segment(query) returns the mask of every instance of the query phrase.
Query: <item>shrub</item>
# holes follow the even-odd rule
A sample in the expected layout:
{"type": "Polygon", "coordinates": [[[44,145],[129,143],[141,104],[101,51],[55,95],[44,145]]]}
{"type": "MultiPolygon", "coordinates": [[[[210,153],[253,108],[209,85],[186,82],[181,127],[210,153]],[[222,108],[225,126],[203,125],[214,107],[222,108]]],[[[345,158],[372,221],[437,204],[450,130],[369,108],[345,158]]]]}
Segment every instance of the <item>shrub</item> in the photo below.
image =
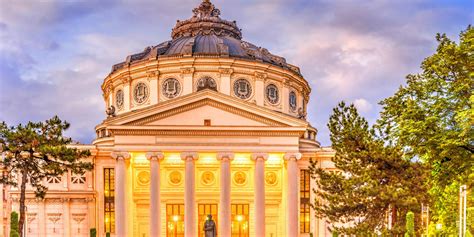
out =
{"type": "Polygon", "coordinates": [[[90,237],[96,237],[97,232],[96,228],[91,228],[90,231],[90,237]]]}
{"type": "Polygon", "coordinates": [[[10,222],[10,237],[19,237],[19,229],[18,214],[17,212],[13,212],[11,213],[10,222]]]}
{"type": "Polygon", "coordinates": [[[414,213],[410,211],[406,214],[406,228],[405,237],[411,237],[415,236],[414,225],[414,213]]]}

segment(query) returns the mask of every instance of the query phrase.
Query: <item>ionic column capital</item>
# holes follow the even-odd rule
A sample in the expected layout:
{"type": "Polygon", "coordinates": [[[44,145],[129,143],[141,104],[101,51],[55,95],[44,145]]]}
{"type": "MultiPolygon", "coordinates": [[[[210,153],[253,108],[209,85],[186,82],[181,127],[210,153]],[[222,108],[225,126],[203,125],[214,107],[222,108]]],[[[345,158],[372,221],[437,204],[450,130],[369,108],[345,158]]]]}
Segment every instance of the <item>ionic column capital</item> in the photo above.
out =
{"type": "Polygon", "coordinates": [[[256,161],[261,158],[262,159],[265,161],[268,160],[268,153],[253,153],[251,157],[252,160],[256,161]]]}
{"type": "Polygon", "coordinates": [[[290,159],[295,159],[296,161],[301,159],[302,155],[301,153],[297,152],[293,153],[287,153],[284,155],[284,159],[287,161],[292,160],[290,159]]]}
{"type": "Polygon", "coordinates": [[[155,161],[153,160],[159,161],[165,158],[164,157],[164,156],[162,152],[152,151],[148,151],[150,152],[147,152],[145,156],[146,156],[146,158],[150,161],[155,161]]]}
{"type": "Polygon", "coordinates": [[[232,161],[234,158],[234,153],[230,152],[219,152],[217,155],[217,160],[222,161],[228,159],[226,160],[232,161]]]}
{"type": "Polygon", "coordinates": [[[181,155],[181,159],[185,161],[189,160],[187,159],[197,160],[198,158],[198,153],[196,152],[182,152],[181,155]]]}
{"type": "Polygon", "coordinates": [[[113,151],[115,152],[111,152],[111,157],[116,160],[121,160],[119,159],[124,160],[129,159],[131,157],[129,152],[121,151],[113,151]]]}

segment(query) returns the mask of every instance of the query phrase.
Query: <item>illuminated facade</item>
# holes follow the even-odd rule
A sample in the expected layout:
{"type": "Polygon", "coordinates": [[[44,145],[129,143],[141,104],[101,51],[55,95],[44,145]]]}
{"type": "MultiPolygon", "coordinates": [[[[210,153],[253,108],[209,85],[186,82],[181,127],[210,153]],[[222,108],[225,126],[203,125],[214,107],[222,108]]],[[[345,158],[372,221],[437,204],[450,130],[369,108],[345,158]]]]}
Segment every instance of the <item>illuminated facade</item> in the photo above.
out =
{"type": "MultiPolygon", "coordinates": [[[[211,214],[216,222],[219,236],[235,237],[240,236],[274,237],[283,236],[331,236],[326,228],[327,223],[314,217],[309,203],[315,199],[311,191],[315,186],[307,171],[310,159],[317,160],[320,166],[330,169],[334,168],[330,160],[334,153],[331,149],[321,148],[316,139],[317,130],[306,121],[306,106],[309,100],[310,88],[297,67],[287,63],[285,59],[243,40],[241,32],[236,23],[221,19],[219,10],[209,1],[203,1],[193,12],[191,19],[178,21],[172,32],[172,40],[146,48],[143,52],[128,56],[125,62],[114,65],[102,85],[108,117],[96,127],[97,139],[90,145],[76,145],[82,149],[89,149],[92,153],[90,159],[95,165],[94,170],[80,177],[69,173],[58,179],[45,181],[50,190],[45,200],[36,200],[29,192],[28,201],[27,236],[89,236],[89,228],[96,228],[99,237],[110,231],[113,236],[203,236],[202,226],[207,215],[211,214]]],[[[2,199],[4,223],[8,221],[7,213],[18,208],[18,190],[7,188],[2,199]]],[[[6,234],[8,227],[0,231],[6,234]]]]}

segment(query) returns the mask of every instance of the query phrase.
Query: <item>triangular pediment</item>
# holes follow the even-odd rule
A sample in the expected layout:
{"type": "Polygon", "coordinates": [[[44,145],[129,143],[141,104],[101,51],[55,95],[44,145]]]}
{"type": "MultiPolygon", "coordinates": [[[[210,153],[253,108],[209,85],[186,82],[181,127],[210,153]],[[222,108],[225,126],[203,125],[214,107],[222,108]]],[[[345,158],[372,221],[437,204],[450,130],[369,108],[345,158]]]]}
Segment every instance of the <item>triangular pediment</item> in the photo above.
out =
{"type": "Polygon", "coordinates": [[[104,121],[107,125],[118,126],[116,125],[131,126],[203,126],[206,119],[213,126],[240,127],[307,127],[307,122],[251,103],[220,93],[209,90],[194,93],[138,110],[132,111],[104,121]]]}

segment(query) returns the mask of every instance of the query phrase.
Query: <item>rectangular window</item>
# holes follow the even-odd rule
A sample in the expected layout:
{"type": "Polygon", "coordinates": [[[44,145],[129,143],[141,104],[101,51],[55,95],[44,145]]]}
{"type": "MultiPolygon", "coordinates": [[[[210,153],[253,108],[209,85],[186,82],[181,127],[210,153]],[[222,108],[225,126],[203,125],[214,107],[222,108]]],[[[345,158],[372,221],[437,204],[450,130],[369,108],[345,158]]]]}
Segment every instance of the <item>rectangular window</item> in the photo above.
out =
{"type": "Polygon", "coordinates": [[[204,229],[203,231],[205,221],[207,220],[207,216],[210,214],[216,225],[216,234],[217,236],[218,216],[218,209],[217,204],[198,204],[198,226],[199,236],[201,237],[205,236],[204,233],[204,229]]]}
{"type": "Polygon", "coordinates": [[[311,190],[310,185],[310,174],[309,170],[305,169],[307,170],[301,170],[300,173],[300,232],[303,233],[309,233],[310,231],[310,194],[311,190]]]}
{"type": "Polygon", "coordinates": [[[104,218],[105,232],[108,233],[114,233],[115,229],[115,217],[114,196],[115,185],[114,180],[114,169],[112,168],[104,168],[104,218]]]}
{"type": "Polygon", "coordinates": [[[231,207],[231,221],[232,219],[231,231],[232,237],[249,237],[249,205],[247,204],[232,204],[231,207]]]}
{"type": "Polygon", "coordinates": [[[167,236],[170,237],[184,237],[184,214],[185,216],[184,204],[167,204],[166,206],[167,224],[166,229],[167,227],[167,236]]]}

